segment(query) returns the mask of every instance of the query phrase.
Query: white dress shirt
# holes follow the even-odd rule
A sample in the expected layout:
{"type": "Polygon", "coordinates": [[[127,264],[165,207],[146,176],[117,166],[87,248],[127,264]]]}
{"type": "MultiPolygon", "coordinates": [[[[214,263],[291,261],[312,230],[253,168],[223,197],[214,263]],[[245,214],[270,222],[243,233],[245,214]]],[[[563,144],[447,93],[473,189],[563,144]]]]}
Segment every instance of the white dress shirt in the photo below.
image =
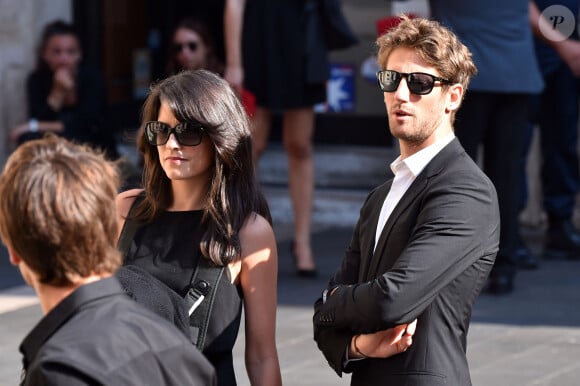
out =
{"type": "Polygon", "coordinates": [[[389,165],[395,176],[390,190],[388,193],[382,206],[375,234],[375,248],[386,223],[393,210],[414,180],[431,160],[448,144],[456,137],[453,132],[435,142],[431,145],[404,159],[400,156],[389,165]]]}

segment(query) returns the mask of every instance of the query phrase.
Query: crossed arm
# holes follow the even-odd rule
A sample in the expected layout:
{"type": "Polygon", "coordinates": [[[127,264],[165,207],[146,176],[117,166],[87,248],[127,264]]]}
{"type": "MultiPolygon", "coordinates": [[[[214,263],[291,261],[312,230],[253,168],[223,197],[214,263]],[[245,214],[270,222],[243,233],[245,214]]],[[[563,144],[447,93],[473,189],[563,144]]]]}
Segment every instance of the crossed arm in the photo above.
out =
{"type": "MultiPolygon", "coordinates": [[[[448,284],[457,278],[483,256],[489,255],[489,266],[493,263],[499,236],[499,214],[493,210],[493,199],[488,189],[472,184],[464,185],[470,177],[458,175],[453,179],[465,181],[454,187],[449,185],[453,182],[445,181],[445,188],[432,188],[430,195],[416,200],[422,202],[417,211],[409,213],[392,230],[398,234],[392,238],[383,250],[377,250],[373,260],[379,259],[378,275],[369,274],[370,280],[361,283],[359,273],[362,269],[361,256],[368,256],[369,246],[361,248],[361,240],[368,229],[363,230],[360,224],[368,224],[364,207],[341,266],[328,285],[332,292],[325,302],[320,298],[315,305],[314,326],[315,340],[329,363],[339,375],[343,370],[345,348],[349,346],[349,359],[352,351],[356,354],[355,341],[361,352],[367,356],[378,348],[383,350],[379,356],[400,353],[400,347],[411,343],[415,324],[410,322],[418,318],[448,284]],[[399,347],[386,348],[389,343],[399,343],[399,347]],[[406,333],[400,334],[405,330],[411,331],[410,338],[406,333]],[[378,334],[372,337],[357,334],[378,334]]],[[[376,204],[368,206],[367,213],[372,211],[376,204]]]]}

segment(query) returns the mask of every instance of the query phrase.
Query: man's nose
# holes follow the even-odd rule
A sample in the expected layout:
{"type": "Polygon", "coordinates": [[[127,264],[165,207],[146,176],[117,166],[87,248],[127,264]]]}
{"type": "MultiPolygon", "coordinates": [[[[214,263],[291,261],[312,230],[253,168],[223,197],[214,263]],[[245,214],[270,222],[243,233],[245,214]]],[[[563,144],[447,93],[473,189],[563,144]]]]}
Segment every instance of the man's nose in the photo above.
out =
{"type": "Polygon", "coordinates": [[[404,76],[400,82],[395,93],[395,98],[401,100],[409,100],[410,95],[410,91],[408,87],[407,80],[404,76]]]}

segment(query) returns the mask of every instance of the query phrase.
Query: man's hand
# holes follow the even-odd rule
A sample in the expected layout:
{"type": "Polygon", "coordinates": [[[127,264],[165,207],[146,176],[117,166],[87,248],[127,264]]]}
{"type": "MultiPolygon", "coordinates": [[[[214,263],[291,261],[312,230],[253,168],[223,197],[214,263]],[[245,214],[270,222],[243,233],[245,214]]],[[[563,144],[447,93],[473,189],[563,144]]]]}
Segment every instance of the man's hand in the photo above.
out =
{"type": "Polygon", "coordinates": [[[399,325],[393,328],[370,334],[355,335],[351,340],[349,351],[349,358],[362,358],[366,357],[381,358],[386,358],[398,354],[407,350],[412,343],[412,338],[416,330],[417,320],[407,324],[399,325]]]}
{"type": "Polygon", "coordinates": [[[569,39],[560,42],[554,43],[554,47],[564,62],[568,65],[572,72],[576,77],[580,77],[580,41],[569,39]]]}
{"type": "Polygon", "coordinates": [[[551,46],[558,54],[563,61],[568,65],[572,72],[576,77],[580,77],[580,42],[563,35],[558,29],[552,27],[549,22],[541,13],[534,1],[529,1],[528,12],[528,16],[532,30],[535,36],[551,46]]]}
{"type": "Polygon", "coordinates": [[[53,86],[47,98],[48,105],[55,111],[60,111],[67,100],[70,104],[74,99],[74,92],[76,85],[76,80],[73,74],[67,68],[63,68],[56,70],[53,76],[53,86]]]}

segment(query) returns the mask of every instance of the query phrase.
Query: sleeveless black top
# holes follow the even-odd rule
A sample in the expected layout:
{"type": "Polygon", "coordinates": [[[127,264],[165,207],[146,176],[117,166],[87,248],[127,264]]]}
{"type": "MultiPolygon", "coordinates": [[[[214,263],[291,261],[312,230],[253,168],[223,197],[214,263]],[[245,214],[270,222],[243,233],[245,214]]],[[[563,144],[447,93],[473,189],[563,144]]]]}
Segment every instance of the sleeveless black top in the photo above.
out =
{"type": "MultiPolygon", "coordinates": [[[[199,245],[203,231],[201,227],[202,211],[183,211],[181,212],[164,212],[153,222],[139,227],[136,231],[124,261],[124,265],[136,265],[144,269],[183,297],[187,293],[190,282],[201,255],[199,245]]],[[[212,313],[210,317],[206,339],[207,345],[202,352],[214,366],[218,377],[218,385],[236,385],[232,352],[238,333],[241,319],[242,299],[241,289],[230,282],[227,268],[218,286],[212,313]]]]}

